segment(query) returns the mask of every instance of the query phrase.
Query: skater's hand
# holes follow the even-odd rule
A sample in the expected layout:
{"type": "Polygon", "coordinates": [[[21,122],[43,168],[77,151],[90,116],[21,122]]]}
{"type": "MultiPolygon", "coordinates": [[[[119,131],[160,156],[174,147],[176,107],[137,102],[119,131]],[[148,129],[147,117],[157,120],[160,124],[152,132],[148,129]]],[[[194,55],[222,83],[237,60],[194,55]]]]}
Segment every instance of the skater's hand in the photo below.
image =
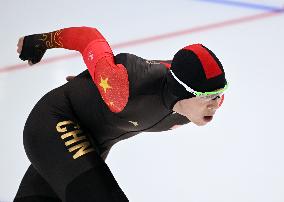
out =
{"type": "Polygon", "coordinates": [[[19,56],[20,59],[24,61],[28,60],[28,64],[31,65],[38,63],[42,58],[47,49],[45,45],[41,39],[41,35],[37,34],[33,35],[31,35],[19,38],[17,46],[17,51],[20,55],[19,56]]]}
{"type": "Polygon", "coordinates": [[[17,53],[20,54],[22,50],[23,43],[24,37],[20,37],[22,38],[19,38],[17,46],[17,53]]]}
{"type": "MultiPolygon", "coordinates": [[[[26,37],[22,36],[24,37],[19,38],[17,46],[17,53],[20,55],[22,51],[24,42],[24,38],[26,37]]],[[[31,65],[33,65],[32,61],[28,60],[28,64],[31,65]]]]}
{"type": "Polygon", "coordinates": [[[72,80],[72,78],[73,80],[75,76],[67,76],[66,79],[68,82],[72,80]]]}
{"type": "MultiPolygon", "coordinates": [[[[24,37],[20,37],[22,38],[19,38],[17,45],[17,52],[20,56],[22,49],[23,45],[24,37]]],[[[29,60],[28,59],[28,64],[31,65],[33,65],[33,63],[29,60]]]]}

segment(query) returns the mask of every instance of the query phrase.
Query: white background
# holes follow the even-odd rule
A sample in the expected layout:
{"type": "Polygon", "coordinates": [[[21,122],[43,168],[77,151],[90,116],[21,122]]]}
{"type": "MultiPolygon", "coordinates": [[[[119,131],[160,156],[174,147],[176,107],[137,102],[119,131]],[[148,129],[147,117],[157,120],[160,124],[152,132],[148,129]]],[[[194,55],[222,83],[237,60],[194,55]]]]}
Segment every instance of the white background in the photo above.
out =
{"type": "MultiPolygon", "coordinates": [[[[284,53],[284,12],[275,15],[221,26],[141,44],[114,49],[114,53],[127,52],[149,59],[170,59],[177,50],[191,43],[201,42],[215,52],[222,62],[230,85],[223,105],[215,116],[213,121],[206,126],[200,127],[190,124],[168,132],[160,133],[143,133],[115,145],[109,155],[107,162],[117,180],[131,202],[284,202],[284,165],[283,161],[284,145],[283,119],[284,111],[283,107],[284,91],[283,79],[284,69],[283,61],[284,53]]],[[[193,0],[156,0],[132,1],[128,0],[114,1],[106,0],[80,1],[20,1],[12,0],[8,1],[0,0],[0,25],[1,29],[0,64],[1,69],[24,63],[16,55],[16,44],[20,36],[51,31],[69,26],[89,26],[98,28],[107,39],[112,46],[129,41],[188,29],[271,12],[269,9],[241,4],[236,5],[193,0]]],[[[75,75],[86,69],[81,57],[71,58],[40,64],[27,68],[21,68],[14,71],[0,73],[0,201],[5,202],[13,200],[21,180],[29,164],[23,148],[22,133],[26,118],[36,102],[48,91],[66,82],[65,77],[69,75],[75,75]]],[[[282,8],[284,0],[252,1],[245,2],[282,8]]],[[[54,57],[70,54],[70,51],[55,49],[48,51],[44,58],[48,61],[54,57]]]]}

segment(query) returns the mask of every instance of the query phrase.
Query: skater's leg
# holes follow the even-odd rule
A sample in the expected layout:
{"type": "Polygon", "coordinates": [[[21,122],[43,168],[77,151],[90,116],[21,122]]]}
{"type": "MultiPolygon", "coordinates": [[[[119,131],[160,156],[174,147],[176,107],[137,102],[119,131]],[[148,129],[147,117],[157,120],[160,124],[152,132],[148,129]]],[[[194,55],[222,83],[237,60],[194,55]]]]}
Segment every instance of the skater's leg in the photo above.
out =
{"type": "Polygon", "coordinates": [[[30,115],[26,123],[24,131],[24,144],[26,153],[37,172],[42,176],[51,187],[59,198],[64,202],[127,202],[128,200],[116,181],[108,167],[102,158],[97,146],[93,144],[91,140],[96,134],[89,135],[88,130],[81,127],[79,123],[70,111],[68,105],[63,102],[60,98],[56,97],[56,107],[49,103],[43,101],[36,106],[30,115]]]}
{"type": "MultiPolygon", "coordinates": [[[[69,202],[128,202],[127,198],[119,186],[107,165],[98,153],[95,148],[89,152],[85,152],[91,149],[90,147],[83,148],[81,144],[88,143],[88,139],[84,138],[89,136],[80,128],[80,135],[75,135],[75,133],[69,137],[66,141],[59,138],[55,143],[47,144],[39,149],[37,149],[37,159],[33,159],[33,154],[30,154],[30,158],[36,167],[37,169],[48,182],[60,198],[62,201],[69,202]],[[83,142],[76,142],[66,149],[66,146],[80,137],[84,137],[83,142]]],[[[57,132],[57,136],[69,136],[74,130],[75,127],[79,127],[74,121],[64,120],[58,123],[70,123],[69,127],[70,128],[63,133],[57,132]]],[[[33,151],[28,149],[31,153],[33,151]]]]}

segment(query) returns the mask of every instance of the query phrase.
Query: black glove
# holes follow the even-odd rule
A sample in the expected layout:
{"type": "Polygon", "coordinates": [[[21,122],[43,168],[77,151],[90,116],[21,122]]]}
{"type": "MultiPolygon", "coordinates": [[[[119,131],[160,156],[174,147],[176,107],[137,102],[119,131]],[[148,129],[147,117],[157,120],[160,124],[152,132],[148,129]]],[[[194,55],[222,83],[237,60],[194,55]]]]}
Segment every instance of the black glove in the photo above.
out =
{"type": "Polygon", "coordinates": [[[43,40],[42,41],[43,35],[41,34],[35,34],[33,35],[25,36],[24,39],[21,53],[19,56],[20,59],[24,61],[27,60],[31,61],[34,64],[39,63],[47,49],[45,44],[43,40]]]}

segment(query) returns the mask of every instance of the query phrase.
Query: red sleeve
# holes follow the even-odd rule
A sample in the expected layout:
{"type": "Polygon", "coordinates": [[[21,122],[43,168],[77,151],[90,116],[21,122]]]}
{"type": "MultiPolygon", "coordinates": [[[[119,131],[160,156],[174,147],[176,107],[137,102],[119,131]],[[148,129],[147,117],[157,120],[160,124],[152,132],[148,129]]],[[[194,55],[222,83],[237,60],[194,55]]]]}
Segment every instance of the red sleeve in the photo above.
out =
{"type": "Polygon", "coordinates": [[[58,42],[59,43],[61,48],[64,48],[72,50],[76,50],[82,53],[83,53],[84,49],[92,42],[96,40],[106,41],[104,37],[101,34],[96,28],[86,27],[69,27],[71,28],[66,28],[62,29],[52,32],[54,36],[54,40],[58,42]]]}
{"type": "Polygon", "coordinates": [[[108,43],[98,30],[94,28],[84,27],[75,27],[71,28],[67,28],[63,29],[53,32],[53,37],[49,37],[54,39],[58,45],[58,47],[79,51],[82,55],[85,63],[94,82],[98,88],[102,97],[104,101],[112,112],[119,112],[123,110],[126,105],[128,101],[129,93],[129,86],[128,75],[125,67],[121,64],[115,64],[115,63],[112,51],[108,43]]]}
{"type": "Polygon", "coordinates": [[[95,69],[96,64],[100,59],[104,57],[108,57],[113,58],[113,54],[111,49],[109,45],[105,39],[102,35],[96,28],[86,27],[73,27],[67,28],[62,29],[49,33],[51,36],[46,37],[51,40],[49,43],[57,44],[56,48],[63,48],[71,50],[76,50],[80,52],[83,56],[84,62],[85,62],[90,73],[93,77],[95,69]],[[91,65],[89,61],[93,61],[91,65]],[[90,48],[92,50],[90,53],[90,48]]]}

